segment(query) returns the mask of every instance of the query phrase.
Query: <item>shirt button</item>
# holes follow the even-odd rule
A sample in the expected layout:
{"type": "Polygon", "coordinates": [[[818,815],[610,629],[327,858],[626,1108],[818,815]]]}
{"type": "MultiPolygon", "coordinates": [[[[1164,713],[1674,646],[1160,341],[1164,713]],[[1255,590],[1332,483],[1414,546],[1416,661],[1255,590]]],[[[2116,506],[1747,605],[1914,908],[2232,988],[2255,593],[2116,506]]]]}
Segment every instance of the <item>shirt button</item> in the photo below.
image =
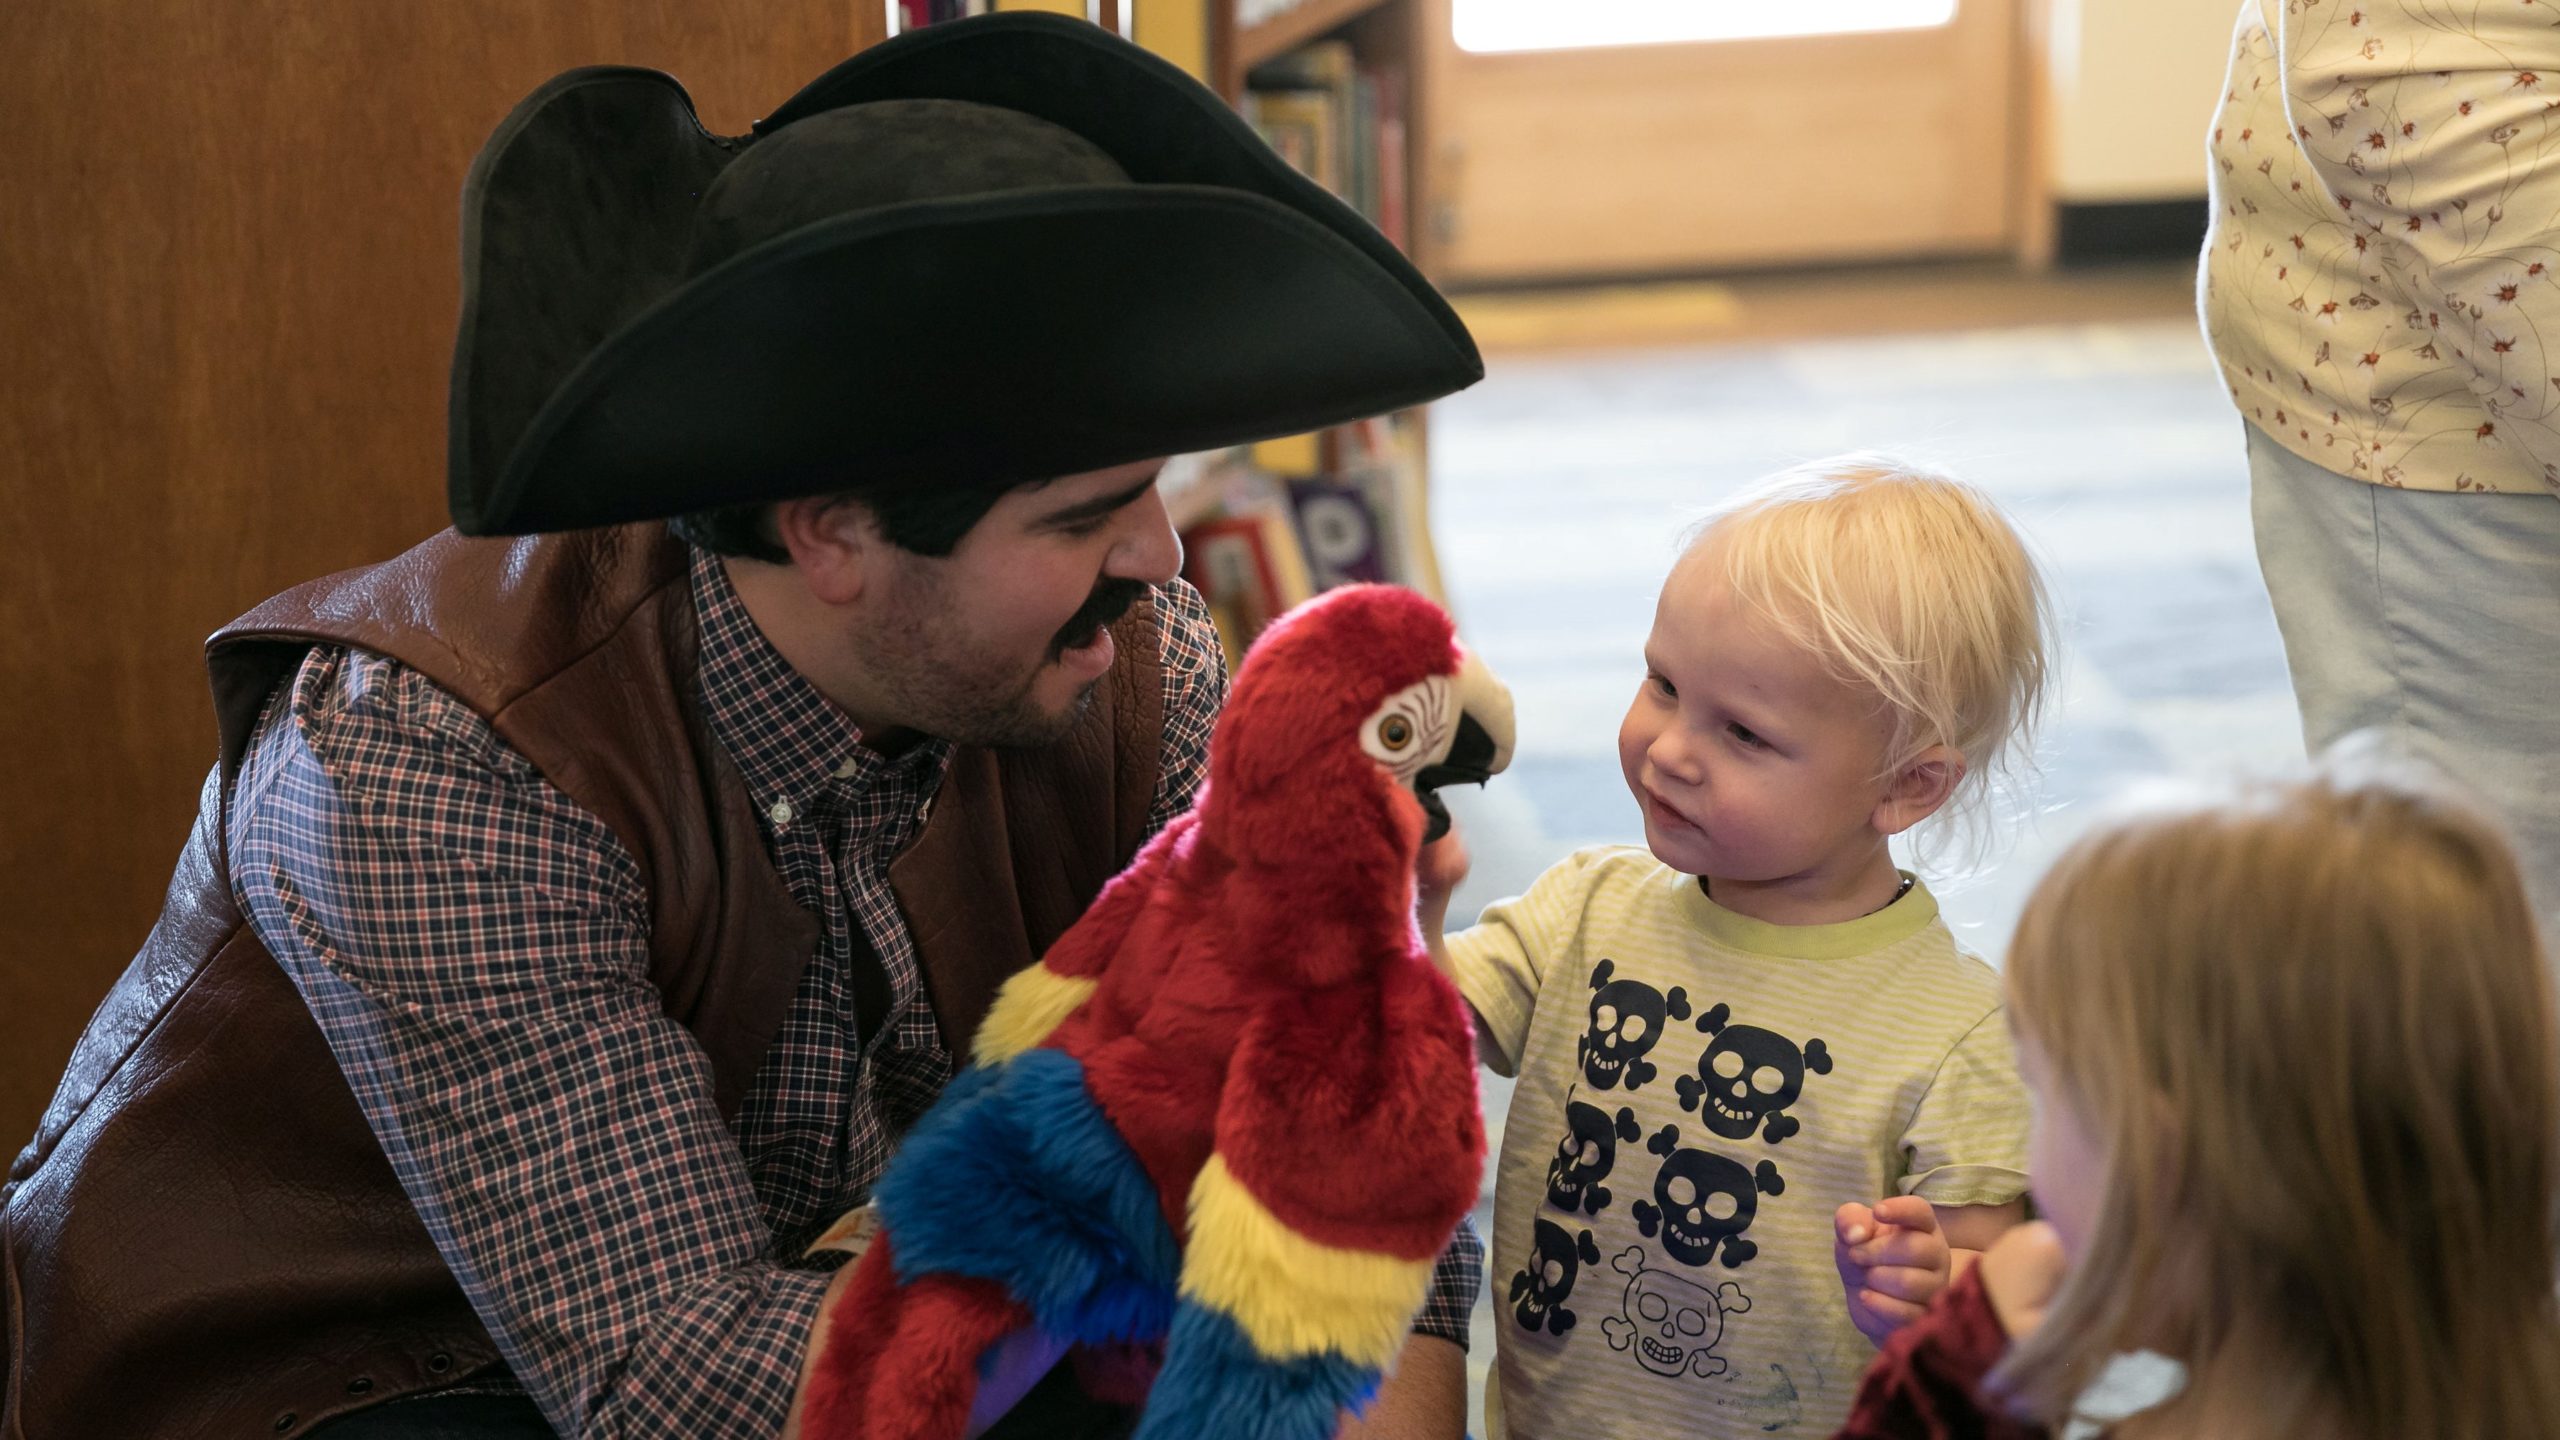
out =
{"type": "Polygon", "coordinates": [[[838,766],[834,772],[835,779],[854,779],[859,772],[859,761],[853,758],[849,758],[838,766]]]}
{"type": "Polygon", "coordinates": [[[787,800],[777,800],[770,808],[768,814],[772,824],[778,829],[788,828],[794,817],[795,811],[791,803],[787,800]]]}

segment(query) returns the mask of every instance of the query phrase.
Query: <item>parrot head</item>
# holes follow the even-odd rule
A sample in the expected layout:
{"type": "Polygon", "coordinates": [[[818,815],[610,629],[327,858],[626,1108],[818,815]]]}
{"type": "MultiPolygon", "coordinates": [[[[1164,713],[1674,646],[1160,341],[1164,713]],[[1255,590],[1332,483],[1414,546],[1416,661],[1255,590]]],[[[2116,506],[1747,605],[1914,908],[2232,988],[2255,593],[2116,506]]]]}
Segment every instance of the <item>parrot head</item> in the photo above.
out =
{"type": "Polygon", "coordinates": [[[1450,821],[1437,789],[1450,783],[1482,783],[1507,766],[1515,730],[1510,693],[1477,658],[1456,642],[1450,617],[1429,599],[1401,587],[1353,584],[1330,591],[1284,614],[1261,634],[1241,664],[1211,743],[1209,788],[1202,806],[1202,823],[1226,832],[1226,843],[1238,853],[1276,864],[1293,856],[1351,864],[1409,862],[1420,844],[1445,832],[1450,821]]]}

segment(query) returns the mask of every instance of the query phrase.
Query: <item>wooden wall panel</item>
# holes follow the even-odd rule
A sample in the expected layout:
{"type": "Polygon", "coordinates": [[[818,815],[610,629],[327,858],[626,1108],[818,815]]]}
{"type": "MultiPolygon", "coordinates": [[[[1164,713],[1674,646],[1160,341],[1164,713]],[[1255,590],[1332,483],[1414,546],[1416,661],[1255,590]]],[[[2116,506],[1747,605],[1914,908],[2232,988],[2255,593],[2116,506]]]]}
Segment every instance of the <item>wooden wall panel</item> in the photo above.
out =
{"type": "MultiPolygon", "coordinates": [[[[2010,245],[2018,0],[1964,0],[1953,23],[1926,30],[1478,55],[1458,50],[1440,23],[1431,100],[1436,147],[1430,256],[1434,278],[1457,285],[2000,252],[2010,245]]],[[[1451,0],[1422,0],[1446,16],[1451,0]]]]}
{"type": "Polygon", "coordinates": [[[77,1033],[152,922],[214,747],[200,648],[210,629],[291,582],[391,555],[443,524],[443,406],[457,296],[458,194],[471,155],[516,100],[552,73],[582,63],[631,63],[669,69],[687,84],[712,129],[733,134],[882,29],[881,0],[442,0],[418,5],[335,0],[13,0],[0,7],[0,83],[14,134],[0,153],[0,716],[0,1101],[0,1155],[28,1137],[77,1033]]]}

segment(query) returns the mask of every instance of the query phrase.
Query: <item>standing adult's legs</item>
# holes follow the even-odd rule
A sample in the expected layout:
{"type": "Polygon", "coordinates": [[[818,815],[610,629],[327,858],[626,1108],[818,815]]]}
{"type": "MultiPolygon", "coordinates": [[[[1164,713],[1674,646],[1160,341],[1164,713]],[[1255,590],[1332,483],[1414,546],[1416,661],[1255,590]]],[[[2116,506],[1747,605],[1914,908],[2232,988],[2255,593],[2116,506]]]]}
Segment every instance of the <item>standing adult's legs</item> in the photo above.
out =
{"type": "Polygon", "coordinates": [[[2546,494],[2479,494],[2405,490],[2352,481],[2302,459],[2248,425],[2255,539],[2286,650],[2308,746],[2314,753],[2354,730],[2375,728],[2445,769],[2505,816],[2544,915],[2560,915],[2560,499],[2546,494]]]}

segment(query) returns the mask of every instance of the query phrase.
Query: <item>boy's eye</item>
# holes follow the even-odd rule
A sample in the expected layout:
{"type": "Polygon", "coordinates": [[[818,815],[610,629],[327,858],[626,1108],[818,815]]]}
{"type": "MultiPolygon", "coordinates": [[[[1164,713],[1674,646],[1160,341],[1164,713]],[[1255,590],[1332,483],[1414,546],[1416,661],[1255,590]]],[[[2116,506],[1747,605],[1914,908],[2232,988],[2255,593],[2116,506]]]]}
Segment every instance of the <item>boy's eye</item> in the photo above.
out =
{"type": "Polygon", "coordinates": [[[1648,672],[1648,681],[1665,699],[1677,699],[1677,690],[1669,680],[1657,672],[1648,672]]]}
{"type": "Polygon", "coordinates": [[[1728,733],[1738,742],[1748,748],[1764,748],[1767,742],[1748,727],[1736,722],[1728,725],[1728,733]]]}

